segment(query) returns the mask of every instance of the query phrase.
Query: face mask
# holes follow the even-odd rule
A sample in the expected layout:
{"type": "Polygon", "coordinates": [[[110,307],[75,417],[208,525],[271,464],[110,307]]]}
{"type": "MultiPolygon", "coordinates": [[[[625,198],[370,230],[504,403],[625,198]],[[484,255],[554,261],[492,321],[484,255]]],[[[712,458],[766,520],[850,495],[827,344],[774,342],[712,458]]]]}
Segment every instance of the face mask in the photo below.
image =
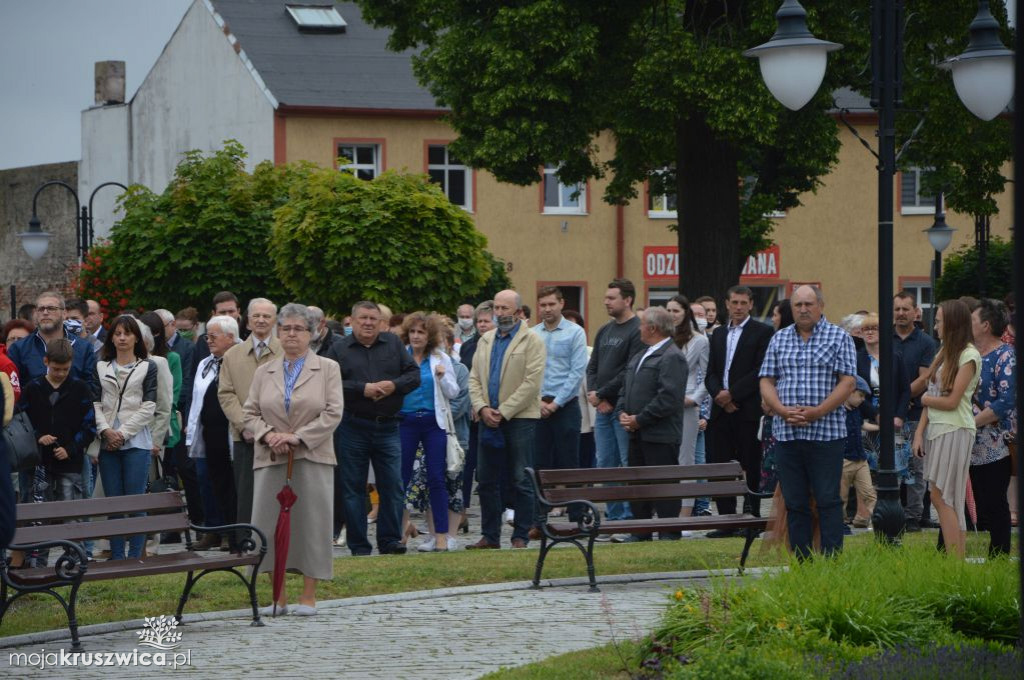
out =
{"type": "Polygon", "coordinates": [[[458,320],[458,324],[460,328],[464,331],[470,330],[473,326],[474,322],[472,318],[461,318],[461,316],[458,320]]]}
{"type": "Polygon", "coordinates": [[[348,336],[353,334],[353,328],[350,326],[346,326],[348,327],[344,327],[344,335],[348,336]]]}
{"type": "Polygon", "coordinates": [[[696,321],[698,328],[701,333],[705,332],[708,325],[708,322],[706,318],[697,318],[696,321]]]}
{"type": "Polygon", "coordinates": [[[82,328],[82,322],[76,319],[69,319],[64,321],[64,326],[71,335],[78,336],[81,334],[82,328]]]}
{"type": "Polygon", "coordinates": [[[497,322],[497,327],[502,333],[506,333],[512,330],[518,320],[515,316],[498,316],[496,320],[497,322]]]}
{"type": "Polygon", "coordinates": [[[183,331],[179,330],[177,332],[179,336],[187,340],[194,340],[195,336],[195,331],[193,330],[183,331]]]}

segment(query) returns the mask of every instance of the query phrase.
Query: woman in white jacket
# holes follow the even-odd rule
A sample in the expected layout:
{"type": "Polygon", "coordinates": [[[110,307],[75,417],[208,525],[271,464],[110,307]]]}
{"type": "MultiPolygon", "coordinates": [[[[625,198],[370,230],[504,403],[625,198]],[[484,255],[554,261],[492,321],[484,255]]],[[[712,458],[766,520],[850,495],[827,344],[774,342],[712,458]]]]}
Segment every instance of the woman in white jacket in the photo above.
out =
{"type": "MultiPolygon", "coordinates": [[[[708,338],[700,332],[690,304],[684,295],[676,295],[667,302],[667,309],[672,316],[676,326],[674,341],[685,356],[689,368],[683,410],[683,427],[679,458],[679,465],[693,465],[695,461],[696,440],[698,435],[700,415],[700,405],[707,393],[704,381],[709,359],[710,345],[708,338]]],[[[682,516],[688,516],[692,513],[694,499],[682,499],[682,516]]]]}
{"type": "Polygon", "coordinates": [[[422,551],[454,549],[454,540],[449,537],[448,496],[445,480],[447,472],[447,427],[449,400],[458,396],[459,390],[456,374],[450,358],[439,347],[441,340],[441,330],[436,319],[422,312],[413,312],[404,319],[401,329],[401,339],[420,368],[420,386],[405,396],[400,412],[401,420],[399,428],[402,452],[402,483],[407,487],[412,477],[413,467],[417,448],[422,444],[424,449],[428,488],[432,518],[431,539],[421,546],[422,551]]]}
{"type": "MultiPolygon", "coordinates": [[[[156,364],[147,360],[147,352],[139,325],[133,317],[122,314],[113,321],[102,348],[102,360],[97,362],[97,372],[101,387],[101,400],[94,404],[97,430],[101,441],[99,468],[106,496],[133,495],[145,492],[153,441],[152,429],[158,392],[158,370],[156,364]]],[[[126,559],[124,537],[110,537],[111,559],[126,559]]],[[[144,535],[130,536],[127,558],[134,559],[141,557],[144,535]]]]}

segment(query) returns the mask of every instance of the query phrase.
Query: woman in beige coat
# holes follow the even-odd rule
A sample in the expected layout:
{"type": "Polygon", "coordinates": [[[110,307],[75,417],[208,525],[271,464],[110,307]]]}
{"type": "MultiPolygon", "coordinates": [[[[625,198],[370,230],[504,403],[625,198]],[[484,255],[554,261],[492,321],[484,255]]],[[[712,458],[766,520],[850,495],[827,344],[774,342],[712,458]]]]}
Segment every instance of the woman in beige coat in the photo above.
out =
{"type": "Polygon", "coordinates": [[[292,614],[310,616],[316,613],[316,580],[330,580],[333,575],[333,482],[336,460],[333,444],[333,432],[341,419],[343,402],[340,368],[336,362],[308,350],[315,320],[306,306],[292,303],[283,307],[279,313],[277,330],[284,356],[257,368],[244,409],[246,428],[253,432],[255,441],[254,472],[253,522],[271,541],[260,571],[273,571],[274,559],[273,537],[279,511],[276,496],[285,483],[289,454],[294,458],[291,486],[298,498],[291,512],[291,533],[286,570],[304,575],[304,587],[297,606],[289,608],[284,590],[277,603],[264,609],[264,615],[292,614]]]}

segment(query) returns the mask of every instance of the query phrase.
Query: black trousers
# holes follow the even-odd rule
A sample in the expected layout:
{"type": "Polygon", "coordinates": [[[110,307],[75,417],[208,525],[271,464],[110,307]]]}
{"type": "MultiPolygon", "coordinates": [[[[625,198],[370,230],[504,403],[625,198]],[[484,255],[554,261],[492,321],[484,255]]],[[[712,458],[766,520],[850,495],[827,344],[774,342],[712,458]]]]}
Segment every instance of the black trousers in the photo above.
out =
{"type": "MultiPolygon", "coordinates": [[[[745,473],[748,489],[757,490],[760,484],[761,462],[761,443],[757,438],[759,420],[744,420],[739,412],[729,414],[720,410],[710,422],[707,434],[707,444],[706,459],[707,463],[726,463],[734,460],[740,463],[745,473]]],[[[719,514],[732,514],[736,512],[736,498],[716,498],[716,504],[719,514]]],[[[760,501],[758,497],[747,494],[744,503],[744,510],[756,516],[760,516],[760,501]]]]}
{"type": "MultiPolygon", "coordinates": [[[[629,467],[649,466],[678,465],[679,442],[670,443],[644,442],[637,436],[631,436],[628,457],[629,467]]],[[[649,519],[653,516],[652,511],[657,513],[658,518],[672,518],[680,516],[681,506],[681,499],[671,499],[656,501],[630,501],[630,506],[634,519],[649,519]]]]}
{"type": "Polygon", "coordinates": [[[1011,474],[1011,460],[1008,456],[995,462],[982,465],[971,465],[969,472],[977,510],[978,528],[990,532],[989,555],[1009,554],[1011,549],[1011,525],[1010,510],[1007,498],[1007,492],[1011,474]]]}
{"type": "MultiPolygon", "coordinates": [[[[204,429],[204,443],[206,447],[207,468],[214,496],[221,511],[225,525],[235,524],[237,516],[237,501],[232,464],[230,457],[230,447],[226,433],[218,433],[208,437],[204,429]]],[[[234,545],[234,532],[229,532],[229,541],[234,545]]]]}
{"type": "Polygon", "coordinates": [[[176,474],[180,480],[184,491],[189,519],[193,524],[203,526],[205,522],[200,489],[194,462],[189,456],[183,433],[178,443],[174,447],[165,449],[164,462],[164,468],[167,474],[176,474]]]}

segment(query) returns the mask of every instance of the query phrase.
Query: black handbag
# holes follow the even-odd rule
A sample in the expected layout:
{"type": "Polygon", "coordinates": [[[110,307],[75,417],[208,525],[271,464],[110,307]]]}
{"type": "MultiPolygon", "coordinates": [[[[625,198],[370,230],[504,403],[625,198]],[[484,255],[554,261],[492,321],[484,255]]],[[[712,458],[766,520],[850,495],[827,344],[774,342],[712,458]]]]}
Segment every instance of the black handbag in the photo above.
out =
{"type": "Polygon", "coordinates": [[[150,493],[159,493],[169,491],[178,491],[179,489],[177,477],[175,475],[166,473],[161,464],[159,458],[155,459],[157,474],[157,478],[148,483],[147,491],[150,493]]]}
{"type": "Polygon", "coordinates": [[[33,469],[41,463],[41,458],[34,430],[26,411],[21,411],[15,415],[9,424],[3,428],[3,436],[10,465],[12,471],[25,471],[33,469]]]}

